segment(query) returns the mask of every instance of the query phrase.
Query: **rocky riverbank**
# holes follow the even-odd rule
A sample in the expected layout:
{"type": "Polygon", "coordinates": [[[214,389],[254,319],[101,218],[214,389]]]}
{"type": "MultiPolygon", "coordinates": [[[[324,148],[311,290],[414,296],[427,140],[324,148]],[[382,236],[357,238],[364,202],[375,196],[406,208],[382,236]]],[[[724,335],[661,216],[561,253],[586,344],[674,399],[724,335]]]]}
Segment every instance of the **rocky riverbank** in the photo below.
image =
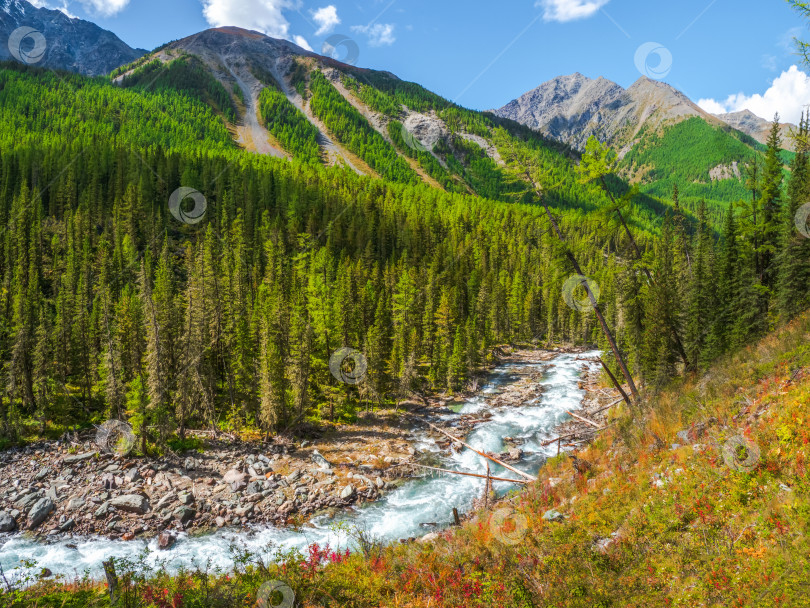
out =
{"type": "Polygon", "coordinates": [[[0,453],[0,532],[28,531],[39,536],[96,535],[126,540],[162,534],[161,545],[171,545],[173,531],[186,530],[202,532],[219,527],[255,524],[294,525],[317,513],[377,499],[401,474],[395,466],[409,462],[414,455],[407,430],[366,420],[358,424],[341,426],[339,431],[327,432],[317,443],[279,439],[272,444],[218,438],[205,439],[205,449],[165,458],[129,458],[102,452],[94,443],[94,431],[67,434],[58,442],[44,442],[0,453]]]}
{"type": "MultiPolygon", "coordinates": [[[[314,515],[378,499],[388,490],[396,486],[401,478],[415,475],[412,465],[418,457],[414,448],[414,431],[425,429],[423,417],[435,420],[431,413],[446,412],[472,393],[403,404],[407,414],[389,410],[361,415],[355,424],[323,427],[310,435],[311,439],[299,441],[289,436],[275,438],[272,443],[206,436],[203,450],[160,458],[130,458],[104,452],[94,443],[95,431],[66,434],[63,439],[0,452],[0,532],[24,532],[40,538],[93,535],[127,540],[160,536],[160,546],[170,547],[177,531],[204,532],[218,528],[269,525],[282,526],[299,525],[314,515]]],[[[495,407],[524,405],[542,395],[541,371],[528,366],[515,372],[513,380],[490,398],[495,407]]],[[[564,351],[528,351],[502,352],[502,363],[546,363],[564,351]]],[[[484,413],[456,417],[444,428],[461,438],[492,414],[484,413]]],[[[495,455],[505,461],[518,462],[524,454],[506,438],[507,452],[495,455]]],[[[461,446],[437,433],[438,447],[456,451],[461,446]]]]}

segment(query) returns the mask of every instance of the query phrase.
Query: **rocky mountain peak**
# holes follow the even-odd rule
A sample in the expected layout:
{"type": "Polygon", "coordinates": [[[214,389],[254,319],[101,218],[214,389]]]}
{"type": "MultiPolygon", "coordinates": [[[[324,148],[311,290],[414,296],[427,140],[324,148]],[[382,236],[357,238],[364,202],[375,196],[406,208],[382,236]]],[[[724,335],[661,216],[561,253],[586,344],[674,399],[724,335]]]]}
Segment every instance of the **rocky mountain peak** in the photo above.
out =
{"type": "Polygon", "coordinates": [[[698,116],[715,123],[720,122],[702,110],[682,93],[668,84],[643,76],[627,89],[603,77],[593,79],[577,73],[550,80],[499,109],[494,111],[497,115],[515,120],[540,131],[546,135],[582,150],[589,137],[595,135],[601,139],[621,146],[627,144],[646,124],[655,127],[664,122],[680,120],[685,117],[698,116]]]}
{"type": "Polygon", "coordinates": [[[119,66],[132,62],[146,52],[129,46],[114,34],[88,21],[69,17],[60,11],[36,7],[25,0],[0,0],[0,60],[13,60],[48,68],[68,70],[91,76],[106,74],[119,66]],[[24,27],[30,28],[31,35],[9,41],[13,33],[24,27]],[[26,55],[35,44],[39,52],[35,55],[26,55]],[[35,31],[36,41],[32,36],[35,31]]]}

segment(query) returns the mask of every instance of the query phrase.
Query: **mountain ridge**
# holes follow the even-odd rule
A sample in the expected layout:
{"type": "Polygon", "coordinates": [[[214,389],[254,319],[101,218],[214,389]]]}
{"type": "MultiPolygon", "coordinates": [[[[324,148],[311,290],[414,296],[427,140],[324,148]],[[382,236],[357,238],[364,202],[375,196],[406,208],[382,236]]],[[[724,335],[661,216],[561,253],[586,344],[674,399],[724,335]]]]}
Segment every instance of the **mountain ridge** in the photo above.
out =
{"type": "Polygon", "coordinates": [[[146,50],[132,48],[113,33],[91,22],[68,16],[60,10],[36,7],[25,0],[0,0],[0,60],[15,60],[42,67],[76,72],[86,76],[98,76],[107,74],[119,66],[129,63],[146,54],[146,50]],[[13,33],[23,27],[31,28],[31,35],[9,42],[13,33]],[[26,52],[32,52],[36,42],[37,56],[25,56],[26,52]],[[35,31],[42,35],[38,41],[34,41],[35,31]],[[12,50],[18,43],[20,48],[12,50]],[[15,58],[14,52],[21,56],[15,58]]]}
{"type": "Polygon", "coordinates": [[[656,128],[669,121],[688,116],[699,116],[714,126],[723,123],[721,119],[708,113],[671,85],[642,76],[627,89],[603,76],[593,79],[577,73],[556,77],[527,92],[498,109],[490,110],[496,115],[517,121],[581,151],[591,134],[620,147],[628,144],[645,125],[656,128]]]}

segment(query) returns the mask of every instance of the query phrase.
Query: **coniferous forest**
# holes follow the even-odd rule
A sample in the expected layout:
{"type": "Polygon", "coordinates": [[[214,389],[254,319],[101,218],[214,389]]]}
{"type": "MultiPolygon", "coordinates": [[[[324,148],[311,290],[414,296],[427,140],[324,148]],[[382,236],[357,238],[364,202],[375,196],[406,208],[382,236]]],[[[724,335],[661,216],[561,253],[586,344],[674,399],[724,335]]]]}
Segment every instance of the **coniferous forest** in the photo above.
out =
{"type": "Polygon", "coordinates": [[[145,51],[84,19],[91,10],[142,43],[181,29],[170,19],[189,7],[144,7],[129,2],[0,0],[0,607],[227,608],[231,606],[413,608],[725,606],[767,608],[810,605],[810,434],[806,426],[810,374],[810,113],[800,97],[810,94],[810,43],[793,40],[799,56],[780,74],[772,38],[791,19],[810,19],[810,2],[774,0],[789,15],[743,0],[734,19],[709,5],[669,44],[637,43],[643,30],[691,13],[692,1],[629,12],[616,1],[551,0],[481,12],[449,3],[388,6],[368,25],[364,6],[336,3],[205,0],[193,16],[212,27],[145,51]],[[548,74],[568,62],[618,78],[548,74]],[[763,58],[759,67],[730,47],[728,29],[763,58]],[[449,91],[465,81],[451,101],[384,68],[449,91]],[[745,91],[720,97],[732,79],[745,91]],[[678,82],[705,97],[689,98],[678,82]],[[767,75],[767,89],[748,89],[767,75]]]}
{"type": "MultiPolygon", "coordinates": [[[[793,224],[808,188],[807,152],[800,147],[786,172],[782,164],[779,132],[774,130],[744,199],[727,205],[720,222],[711,222],[705,203],[693,215],[682,212],[675,183],[668,210],[655,219],[636,213],[631,228],[643,251],[638,259],[615,219],[614,203],[633,215],[632,191],[616,200],[537,141],[493,126],[503,148],[521,159],[501,171],[516,183],[527,168],[539,179],[569,241],[561,246],[526,181],[520,202],[500,202],[423,186],[412,171],[376,133],[367,144],[357,143],[371,127],[342,99],[318,71],[312,77],[312,107],[342,142],[394,180],[383,182],[312,164],[314,138],[307,122],[294,122],[295,108],[270,88],[261,97],[263,115],[278,115],[275,134],[302,162],[281,162],[235,150],[214,105],[187,90],[188,68],[168,69],[154,88],[140,92],[134,79],[123,89],[107,82],[6,64],[0,74],[2,133],[2,272],[0,350],[5,381],[0,410],[4,438],[20,438],[26,421],[58,429],[111,415],[132,419],[145,445],[195,427],[282,429],[295,420],[351,418],[356,411],[436,391],[461,391],[501,344],[605,343],[593,314],[566,306],[562,286],[572,273],[564,249],[573,250],[588,274],[600,284],[602,306],[634,373],[651,392],[681,372],[700,368],[807,307],[810,245],[793,224]],[[329,355],[340,347],[358,348],[368,359],[368,381],[356,387],[338,383],[329,372],[329,355]],[[206,205],[200,223],[185,223],[171,214],[168,200],[180,186],[200,191],[206,205]]],[[[605,167],[604,189],[622,194],[612,167],[605,167]]]]}

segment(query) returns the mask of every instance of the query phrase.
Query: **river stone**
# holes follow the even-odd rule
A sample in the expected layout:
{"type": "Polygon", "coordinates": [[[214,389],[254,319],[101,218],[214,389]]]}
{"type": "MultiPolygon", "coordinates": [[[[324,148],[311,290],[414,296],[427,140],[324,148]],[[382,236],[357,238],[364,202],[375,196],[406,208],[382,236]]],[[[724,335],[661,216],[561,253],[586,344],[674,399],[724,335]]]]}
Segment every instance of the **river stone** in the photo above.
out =
{"type": "Polygon", "coordinates": [[[106,516],[110,506],[110,501],[106,501],[94,512],[94,517],[98,519],[106,516]]]}
{"type": "Polygon", "coordinates": [[[47,498],[42,498],[32,507],[28,517],[28,529],[32,530],[42,523],[54,509],[54,505],[52,499],[45,497],[47,498]]]}
{"type": "Polygon", "coordinates": [[[158,510],[162,509],[165,506],[172,502],[176,499],[176,495],[172,492],[170,492],[159,499],[159,500],[155,506],[155,509],[158,510]]]}
{"type": "Polygon", "coordinates": [[[565,519],[564,515],[554,509],[550,509],[543,514],[542,518],[545,520],[555,522],[561,522],[565,519]]]}
{"type": "Polygon", "coordinates": [[[247,485],[247,478],[246,474],[236,469],[230,469],[223,477],[224,482],[230,485],[232,491],[237,492],[243,490],[247,485]]]}
{"type": "Polygon", "coordinates": [[[297,469],[285,477],[286,481],[291,484],[298,480],[302,475],[303,474],[301,470],[297,469]]]}
{"type": "Polygon", "coordinates": [[[98,453],[94,451],[81,454],[75,455],[66,456],[63,460],[63,464],[71,464],[81,462],[93,458],[98,453]]]}
{"type": "Polygon", "coordinates": [[[384,488],[385,483],[382,479],[381,477],[377,477],[374,482],[376,486],[380,489],[384,488]]]}
{"type": "Polygon", "coordinates": [[[142,515],[149,511],[149,505],[148,501],[145,497],[138,495],[124,495],[112,499],[110,503],[115,509],[122,511],[142,515]]]}
{"type": "Polygon", "coordinates": [[[137,468],[132,468],[125,473],[125,478],[128,482],[133,483],[141,478],[137,468]]]}
{"type": "Polygon", "coordinates": [[[185,506],[181,506],[176,509],[173,513],[174,518],[180,521],[180,523],[185,525],[189,521],[193,520],[196,515],[196,511],[193,509],[185,506]]]}
{"type": "Polygon", "coordinates": [[[168,532],[164,531],[164,532],[160,534],[158,541],[158,549],[162,550],[166,550],[171,548],[175,544],[176,538],[175,536],[168,532]]]}
{"type": "Polygon", "coordinates": [[[24,511],[38,500],[40,497],[39,493],[35,492],[26,495],[15,503],[18,508],[24,511]]]}
{"type": "Polygon", "coordinates": [[[264,489],[264,484],[260,481],[253,481],[248,484],[245,490],[245,494],[247,495],[260,494],[264,489]]]}
{"type": "Polygon", "coordinates": [[[191,505],[194,501],[194,497],[191,493],[185,492],[181,492],[178,496],[178,500],[181,504],[186,505],[191,505]]]}
{"type": "Polygon", "coordinates": [[[36,480],[41,480],[45,478],[50,472],[51,471],[50,467],[45,466],[47,467],[44,467],[39,471],[35,477],[36,480]]]}
{"type": "Polygon", "coordinates": [[[346,486],[345,486],[341,492],[340,497],[340,498],[345,500],[346,499],[350,498],[355,492],[355,491],[354,487],[350,484],[346,486]]]}
{"type": "Polygon", "coordinates": [[[11,532],[15,530],[17,526],[15,519],[8,513],[4,511],[0,511],[0,532],[11,532]]]}
{"type": "Polygon", "coordinates": [[[71,511],[76,510],[83,508],[85,504],[85,500],[80,497],[74,497],[68,502],[67,506],[67,510],[71,511]]]}
{"type": "Polygon", "coordinates": [[[72,519],[68,519],[63,523],[59,526],[58,530],[61,532],[65,532],[75,527],[75,521],[72,519]]]}
{"type": "Polygon", "coordinates": [[[423,544],[432,542],[438,540],[440,537],[439,533],[433,532],[425,535],[417,539],[416,542],[423,544]]]}

